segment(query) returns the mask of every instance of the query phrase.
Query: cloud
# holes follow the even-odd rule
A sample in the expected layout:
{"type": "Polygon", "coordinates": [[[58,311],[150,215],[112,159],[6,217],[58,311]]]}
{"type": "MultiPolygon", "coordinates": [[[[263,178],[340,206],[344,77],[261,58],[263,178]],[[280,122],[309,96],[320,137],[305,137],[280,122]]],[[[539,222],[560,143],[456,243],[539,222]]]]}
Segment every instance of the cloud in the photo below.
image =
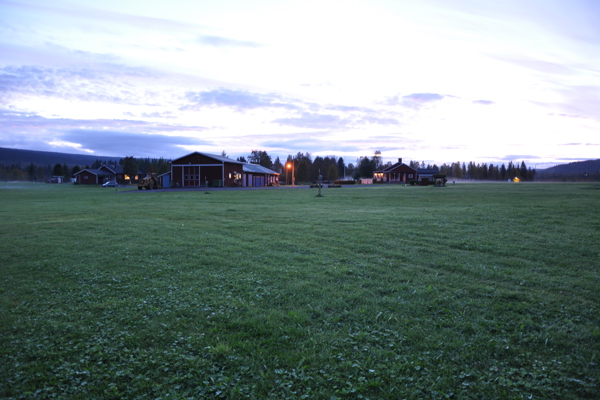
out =
{"type": "Polygon", "coordinates": [[[395,106],[398,105],[409,108],[417,109],[420,108],[427,103],[430,103],[442,100],[445,96],[435,93],[412,93],[401,97],[398,95],[387,98],[384,102],[385,105],[395,106]]]}
{"type": "Polygon", "coordinates": [[[44,15],[53,15],[53,20],[57,17],[61,19],[66,18],[78,24],[84,24],[87,29],[92,29],[98,26],[104,32],[109,32],[108,26],[113,26],[118,24],[129,27],[134,26],[138,28],[154,31],[158,29],[162,29],[171,31],[176,30],[185,30],[199,28],[198,24],[185,22],[178,20],[172,20],[159,17],[144,16],[112,11],[95,7],[73,3],[55,2],[52,4],[48,2],[40,2],[40,4],[24,4],[19,2],[9,1],[2,1],[3,5],[9,6],[18,10],[37,13],[44,15]]]}
{"type": "Polygon", "coordinates": [[[503,157],[499,158],[500,160],[505,161],[511,161],[515,162],[515,160],[525,160],[540,159],[541,157],[533,155],[506,155],[503,157]]]}
{"type": "Polygon", "coordinates": [[[279,96],[272,94],[260,94],[222,88],[217,90],[198,92],[189,92],[185,94],[186,99],[194,104],[191,106],[186,106],[182,109],[187,109],[199,107],[229,107],[241,111],[259,108],[279,108],[291,110],[297,110],[299,107],[289,103],[279,96]]]}
{"type": "Polygon", "coordinates": [[[593,84],[595,85],[578,85],[566,86],[559,91],[563,96],[565,100],[560,106],[563,111],[567,114],[581,116],[585,116],[600,120],[600,115],[597,110],[600,110],[600,85],[593,84]]]}
{"type": "Polygon", "coordinates": [[[564,113],[548,113],[549,116],[555,116],[567,118],[584,119],[588,119],[588,117],[581,116],[577,115],[573,115],[564,113]]]}
{"type": "Polygon", "coordinates": [[[474,100],[473,102],[474,104],[489,105],[496,104],[492,101],[488,100],[474,100]]]}
{"type": "Polygon", "coordinates": [[[562,64],[524,57],[514,58],[493,55],[489,55],[498,60],[512,64],[541,73],[556,75],[573,75],[577,73],[574,69],[562,64]]]}
{"type": "Polygon", "coordinates": [[[300,117],[284,118],[277,119],[272,121],[281,125],[286,125],[303,128],[318,129],[338,129],[345,126],[349,121],[341,118],[337,115],[303,112],[300,117]]]}
{"type": "Polygon", "coordinates": [[[254,48],[261,47],[262,45],[258,43],[247,41],[242,41],[218,36],[204,35],[197,40],[200,44],[216,47],[231,47],[254,48]]]}
{"type": "Polygon", "coordinates": [[[402,97],[406,99],[420,103],[422,103],[441,100],[445,97],[441,95],[434,93],[415,93],[405,96],[402,97]]]}
{"type": "Polygon", "coordinates": [[[172,125],[148,123],[143,121],[127,120],[94,120],[60,119],[45,118],[38,115],[6,110],[0,110],[0,142],[2,147],[23,148],[48,151],[64,151],[69,152],[74,149],[88,154],[91,148],[95,154],[110,156],[122,156],[126,154],[131,154],[141,157],[159,157],[180,153],[183,146],[193,146],[212,145],[213,142],[190,136],[190,133],[202,132],[206,128],[200,127],[185,127],[172,125]],[[180,132],[187,132],[186,136],[177,135],[180,132]]]}
{"type": "Polygon", "coordinates": [[[73,129],[63,133],[60,139],[72,143],[77,143],[83,148],[90,148],[95,150],[99,154],[129,154],[138,157],[147,157],[148,155],[167,154],[176,154],[181,153],[182,146],[193,146],[212,145],[213,142],[190,137],[174,136],[155,134],[150,135],[143,133],[137,133],[118,130],[73,129]]]}
{"type": "Polygon", "coordinates": [[[94,68],[53,68],[27,65],[19,66],[7,66],[0,69],[0,94],[5,98],[22,95],[49,97],[54,97],[71,100],[90,101],[100,101],[121,104],[144,104],[143,100],[129,83],[136,78],[149,79],[156,79],[158,75],[141,68],[132,68],[120,65],[106,64],[102,65],[96,64],[94,68]]]}
{"type": "Polygon", "coordinates": [[[97,119],[93,120],[83,119],[53,118],[46,118],[36,114],[10,110],[0,110],[0,132],[6,131],[10,128],[19,129],[26,129],[37,128],[48,129],[53,128],[65,130],[75,127],[84,127],[92,129],[101,129],[112,126],[115,130],[119,129],[128,130],[137,130],[141,132],[169,132],[192,131],[192,132],[205,130],[207,128],[195,126],[186,126],[159,124],[136,120],[112,119],[97,119]]]}
{"type": "Polygon", "coordinates": [[[400,121],[394,118],[383,118],[372,116],[365,116],[359,121],[361,122],[373,124],[386,125],[399,125],[400,121]]]}
{"type": "Polygon", "coordinates": [[[344,119],[347,123],[358,124],[368,124],[391,125],[397,125],[400,123],[398,119],[391,117],[382,116],[385,112],[366,107],[339,105],[330,105],[322,108],[325,110],[334,111],[350,115],[344,119]]]}
{"type": "Polygon", "coordinates": [[[262,145],[268,148],[281,149],[299,149],[303,152],[324,154],[325,153],[333,155],[341,153],[360,152],[364,150],[364,146],[358,143],[351,141],[346,142],[330,141],[326,140],[327,136],[327,132],[320,131],[322,132],[313,132],[309,134],[300,132],[291,135],[295,139],[283,140],[271,140],[263,142],[262,145]]]}
{"type": "Polygon", "coordinates": [[[600,146],[600,144],[596,143],[567,143],[563,144],[559,144],[559,146],[600,146]]]}
{"type": "Polygon", "coordinates": [[[351,106],[340,105],[337,105],[333,106],[328,106],[324,108],[327,110],[345,112],[360,112],[369,113],[375,111],[373,110],[365,107],[351,106]]]}

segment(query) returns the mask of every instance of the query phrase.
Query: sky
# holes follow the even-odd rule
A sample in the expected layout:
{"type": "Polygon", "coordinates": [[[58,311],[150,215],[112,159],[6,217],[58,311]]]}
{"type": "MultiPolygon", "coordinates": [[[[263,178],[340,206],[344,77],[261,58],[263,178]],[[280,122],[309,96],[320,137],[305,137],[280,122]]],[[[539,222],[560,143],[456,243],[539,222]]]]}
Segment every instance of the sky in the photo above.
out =
{"type": "Polygon", "coordinates": [[[342,156],[347,164],[380,151],[384,161],[412,160],[439,165],[458,161],[499,164],[525,161],[528,166],[540,169],[569,162],[600,158],[600,0],[221,0],[217,1],[197,0],[71,0],[0,0],[0,147],[108,156],[174,159],[195,151],[246,158],[252,150],[265,150],[273,159],[300,152],[318,156],[342,156]]]}

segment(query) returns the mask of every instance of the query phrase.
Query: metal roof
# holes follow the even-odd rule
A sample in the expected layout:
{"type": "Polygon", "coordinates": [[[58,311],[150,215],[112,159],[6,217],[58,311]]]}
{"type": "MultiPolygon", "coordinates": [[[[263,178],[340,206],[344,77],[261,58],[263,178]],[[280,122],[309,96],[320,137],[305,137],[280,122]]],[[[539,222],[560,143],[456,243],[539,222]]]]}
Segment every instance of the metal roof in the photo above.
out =
{"type": "Polygon", "coordinates": [[[180,157],[170,162],[172,164],[176,161],[194,154],[197,154],[212,158],[218,161],[225,163],[244,164],[244,162],[241,162],[224,156],[200,152],[193,152],[180,157]]]}
{"type": "Polygon", "coordinates": [[[243,172],[248,173],[261,173],[273,175],[280,175],[280,174],[265,167],[258,164],[244,164],[243,167],[243,172]]]}

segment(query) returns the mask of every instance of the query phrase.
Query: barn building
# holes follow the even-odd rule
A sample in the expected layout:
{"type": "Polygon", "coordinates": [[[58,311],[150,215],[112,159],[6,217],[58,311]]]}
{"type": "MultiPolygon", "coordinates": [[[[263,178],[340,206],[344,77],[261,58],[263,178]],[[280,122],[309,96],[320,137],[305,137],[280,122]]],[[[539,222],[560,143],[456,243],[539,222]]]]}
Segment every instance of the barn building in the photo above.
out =
{"type": "Polygon", "coordinates": [[[271,170],[256,164],[249,164],[231,159],[225,156],[195,152],[171,161],[171,171],[158,177],[164,187],[191,187],[256,186],[278,185],[279,174],[271,170]]]}

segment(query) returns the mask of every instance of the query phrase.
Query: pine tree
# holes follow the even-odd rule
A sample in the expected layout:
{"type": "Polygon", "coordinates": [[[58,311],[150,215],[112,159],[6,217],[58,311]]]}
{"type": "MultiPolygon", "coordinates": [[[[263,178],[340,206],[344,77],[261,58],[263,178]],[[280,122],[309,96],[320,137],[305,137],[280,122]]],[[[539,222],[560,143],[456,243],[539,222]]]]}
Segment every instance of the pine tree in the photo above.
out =
{"type": "Polygon", "coordinates": [[[344,160],[341,156],[337,161],[338,174],[343,177],[345,176],[346,168],[344,161],[344,160]]]}
{"type": "Polygon", "coordinates": [[[296,163],[295,170],[295,178],[297,182],[305,182],[305,183],[310,181],[310,169],[311,165],[310,161],[306,158],[302,158],[299,162],[296,163]]]}
{"type": "Polygon", "coordinates": [[[338,169],[336,164],[331,164],[328,169],[327,174],[327,180],[331,181],[335,181],[338,177],[338,169]]]}
{"type": "Polygon", "coordinates": [[[520,175],[522,180],[527,180],[529,179],[528,172],[526,165],[524,161],[522,161],[520,168],[520,175]]]}
{"type": "MultiPolygon", "coordinates": [[[[138,174],[138,168],[137,163],[133,156],[128,156],[130,157],[125,157],[123,167],[123,171],[124,175],[128,176],[131,184],[131,182],[136,179],[135,178],[138,174]]],[[[150,163],[148,167],[150,168],[153,165],[150,163]]]]}
{"type": "Polygon", "coordinates": [[[71,170],[66,163],[64,164],[63,165],[63,175],[65,179],[65,180],[69,180],[71,177],[71,170]]]}
{"type": "Polygon", "coordinates": [[[279,156],[277,156],[274,163],[273,164],[273,170],[281,174],[283,170],[283,166],[281,163],[279,156]]]}
{"type": "Polygon", "coordinates": [[[27,168],[27,173],[29,180],[34,181],[36,181],[36,168],[34,164],[32,162],[27,168]]]}
{"type": "Polygon", "coordinates": [[[61,164],[57,163],[54,167],[52,173],[53,176],[63,176],[63,167],[61,164]]]}

